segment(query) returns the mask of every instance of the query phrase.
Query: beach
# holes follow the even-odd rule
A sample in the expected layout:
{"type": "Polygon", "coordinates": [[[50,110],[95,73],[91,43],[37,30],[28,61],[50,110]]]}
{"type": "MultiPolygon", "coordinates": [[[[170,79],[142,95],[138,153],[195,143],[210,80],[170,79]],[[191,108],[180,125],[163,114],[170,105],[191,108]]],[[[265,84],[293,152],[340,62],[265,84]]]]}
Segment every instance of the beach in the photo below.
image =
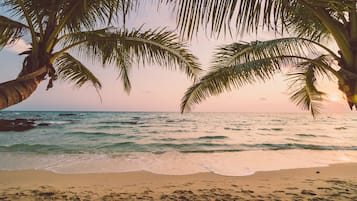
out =
{"type": "Polygon", "coordinates": [[[59,174],[47,171],[39,170],[0,171],[0,200],[357,200],[357,163],[351,163],[332,165],[328,167],[294,169],[263,172],[258,172],[249,176],[223,176],[211,173],[201,173],[190,175],[183,175],[177,176],[156,174],[145,172],[107,173],[79,174],[59,174]]]}
{"type": "Polygon", "coordinates": [[[265,113],[249,114],[227,113],[193,113],[182,115],[177,113],[129,112],[1,112],[0,116],[4,119],[31,119],[34,128],[22,132],[14,131],[0,132],[0,201],[9,200],[195,200],[357,200],[357,149],[356,124],[357,118],[354,114],[346,115],[336,115],[328,114],[314,120],[307,114],[271,114],[265,113]]]}
{"type": "Polygon", "coordinates": [[[68,1],[13,1],[5,0],[0,3],[0,57],[3,67],[0,76],[0,201],[22,201],[61,200],[79,201],[106,200],[223,201],[239,200],[256,201],[322,201],[357,200],[357,112],[357,25],[357,1],[248,0],[234,1],[181,0],[175,1],[68,1]]]}

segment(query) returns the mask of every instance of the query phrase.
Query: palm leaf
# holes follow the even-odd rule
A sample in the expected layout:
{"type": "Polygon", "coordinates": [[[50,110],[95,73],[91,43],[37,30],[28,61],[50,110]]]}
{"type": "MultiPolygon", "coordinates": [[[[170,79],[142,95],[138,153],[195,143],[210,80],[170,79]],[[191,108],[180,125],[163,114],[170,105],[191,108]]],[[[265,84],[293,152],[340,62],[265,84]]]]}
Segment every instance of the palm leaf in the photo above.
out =
{"type": "MultiPolygon", "coordinates": [[[[182,112],[191,110],[191,106],[201,102],[210,96],[217,95],[225,91],[229,91],[233,88],[238,88],[244,85],[254,83],[258,81],[265,81],[272,78],[283,66],[294,65],[301,63],[300,66],[304,65],[303,61],[315,66],[314,70],[322,75],[327,74],[331,71],[336,73],[329,65],[330,57],[335,58],[337,55],[317,57],[321,60],[313,60],[306,56],[306,51],[318,54],[315,50],[314,46],[320,46],[319,44],[309,40],[301,38],[281,38],[263,42],[257,41],[250,43],[235,43],[219,48],[217,53],[215,53],[213,62],[209,72],[199,82],[195,84],[187,90],[182,100],[181,107],[182,112]]],[[[330,49],[324,49],[329,53],[330,49]]]]}
{"type": "Polygon", "coordinates": [[[287,12],[283,14],[284,16],[282,22],[287,30],[298,37],[304,38],[308,38],[312,40],[319,41],[330,36],[330,32],[328,30],[321,22],[317,16],[310,12],[307,12],[306,7],[302,5],[297,2],[294,2],[294,9],[291,9],[287,11],[287,12]]]}
{"type": "Polygon", "coordinates": [[[117,7],[117,8],[121,14],[122,22],[124,29],[126,26],[127,17],[130,13],[130,11],[137,9],[139,6],[139,1],[137,0],[118,0],[117,7]]]}
{"type": "Polygon", "coordinates": [[[317,80],[317,76],[328,75],[327,71],[322,67],[317,64],[321,62],[325,62],[325,57],[319,57],[314,59],[315,63],[307,62],[302,62],[298,67],[299,72],[290,74],[288,79],[291,81],[290,85],[291,95],[290,99],[297,105],[304,110],[309,110],[314,117],[320,113],[321,105],[320,101],[323,101],[324,92],[322,92],[316,88],[315,84],[317,80]]]}
{"type": "Polygon", "coordinates": [[[281,17],[280,13],[285,9],[288,8],[286,1],[282,0],[239,0],[241,1],[233,0],[197,0],[193,1],[189,0],[179,0],[175,1],[171,0],[166,0],[166,2],[174,4],[177,11],[177,22],[181,33],[189,38],[191,38],[194,33],[198,31],[199,27],[203,27],[207,30],[217,33],[225,32],[235,25],[238,32],[249,32],[256,31],[261,26],[270,29],[273,25],[278,26],[278,22],[281,17]]]}
{"type": "Polygon", "coordinates": [[[217,95],[225,91],[230,91],[234,88],[238,88],[244,85],[253,83],[259,81],[264,81],[272,78],[275,73],[280,72],[280,63],[288,63],[288,58],[280,57],[278,58],[268,58],[255,60],[220,68],[216,67],[212,69],[196,83],[192,86],[186,91],[181,103],[181,112],[190,111],[192,106],[201,102],[210,96],[217,95]]]}
{"type": "MultiPolygon", "coordinates": [[[[121,51],[118,51],[118,53],[116,56],[116,67],[118,68],[119,72],[119,76],[123,83],[124,89],[129,95],[130,92],[132,87],[131,85],[130,76],[129,76],[132,65],[132,60],[130,56],[126,50],[123,47],[121,51]]],[[[104,61],[106,60],[105,58],[104,61]]]]}
{"type": "Polygon", "coordinates": [[[79,61],[69,54],[67,53],[63,53],[56,61],[55,65],[57,69],[57,74],[60,79],[64,80],[68,80],[75,83],[75,86],[79,87],[83,86],[86,82],[91,82],[92,84],[96,89],[97,90],[101,89],[102,86],[100,82],[90,70],[86,67],[79,61]]]}
{"type": "Polygon", "coordinates": [[[350,11],[355,0],[344,0],[340,1],[328,0],[309,1],[301,0],[219,0],[197,0],[193,1],[189,0],[160,0],[174,5],[177,13],[177,21],[178,27],[182,35],[191,38],[201,27],[211,32],[212,34],[217,33],[218,35],[223,32],[231,31],[231,27],[234,27],[238,33],[250,33],[265,29],[280,32],[287,30],[298,33],[301,37],[318,38],[328,35],[326,29],[319,19],[307,10],[306,5],[316,8],[321,8],[333,16],[336,22],[344,20],[346,12],[350,11]],[[306,20],[304,24],[302,20],[306,20]]]}
{"type": "Polygon", "coordinates": [[[0,16],[0,47],[3,47],[9,44],[10,44],[23,36],[23,35],[28,29],[29,28],[25,25],[21,23],[8,18],[4,16],[0,16]]]}
{"type": "Polygon", "coordinates": [[[140,29],[130,32],[125,31],[121,33],[122,37],[120,37],[120,43],[126,48],[130,55],[133,55],[136,60],[144,64],[158,64],[165,67],[173,69],[177,67],[182,71],[186,73],[192,79],[196,80],[200,71],[200,65],[197,58],[193,55],[190,52],[187,48],[186,44],[181,42],[176,42],[179,40],[174,33],[170,31],[166,31],[165,29],[161,29],[142,31],[140,29]]]}
{"type": "Polygon", "coordinates": [[[265,41],[254,41],[250,43],[235,43],[221,47],[214,56],[213,61],[214,66],[228,66],[241,63],[264,58],[270,58],[279,57],[283,55],[288,56],[306,57],[308,53],[313,54],[318,54],[316,47],[320,45],[308,39],[294,37],[288,38],[282,38],[265,41]]]}
{"type": "MultiPolygon", "coordinates": [[[[179,42],[177,36],[172,32],[164,30],[166,29],[141,31],[141,29],[132,31],[123,30],[119,31],[110,28],[96,31],[80,32],[66,35],[63,39],[64,49],[58,52],[69,50],[67,49],[76,48],[82,55],[94,55],[104,63],[102,64],[116,64],[120,70],[123,66],[127,71],[133,60],[144,64],[157,64],[169,68],[174,69],[178,68],[186,73],[191,78],[196,79],[200,70],[200,66],[197,61],[196,57],[192,55],[186,47],[185,43],[179,42]]],[[[126,87],[127,90],[131,88],[126,87]]]]}
{"type": "MultiPolygon", "coordinates": [[[[94,0],[78,0],[76,1],[71,1],[62,3],[62,9],[58,12],[58,17],[60,17],[60,26],[64,27],[64,32],[67,33],[77,32],[84,29],[91,30],[95,29],[98,25],[98,23],[104,23],[109,24],[113,21],[114,17],[122,17],[122,23],[124,24],[127,15],[138,6],[138,0],[100,0],[102,1],[94,0]]],[[[58,11],[57,7],[55,11],[58,11]]]]}

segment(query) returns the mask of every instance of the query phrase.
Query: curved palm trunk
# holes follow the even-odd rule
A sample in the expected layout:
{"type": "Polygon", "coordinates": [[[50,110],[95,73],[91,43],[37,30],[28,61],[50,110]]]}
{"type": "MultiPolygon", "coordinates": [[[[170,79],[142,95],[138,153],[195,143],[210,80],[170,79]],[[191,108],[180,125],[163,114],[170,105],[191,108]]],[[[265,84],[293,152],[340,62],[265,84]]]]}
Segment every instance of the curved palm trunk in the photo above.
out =
{"type": "Polygon", "coordinates": [[[47,67],[43,67],[35,71],[24,76],[22,76],[10,81],[2,83],[0,83],[0,109],[4,109],[8,107],[16,104],[21,102],[29,97],[36,89],[39,83],[43,80],[43,76],[47,73],[47,67]]]}

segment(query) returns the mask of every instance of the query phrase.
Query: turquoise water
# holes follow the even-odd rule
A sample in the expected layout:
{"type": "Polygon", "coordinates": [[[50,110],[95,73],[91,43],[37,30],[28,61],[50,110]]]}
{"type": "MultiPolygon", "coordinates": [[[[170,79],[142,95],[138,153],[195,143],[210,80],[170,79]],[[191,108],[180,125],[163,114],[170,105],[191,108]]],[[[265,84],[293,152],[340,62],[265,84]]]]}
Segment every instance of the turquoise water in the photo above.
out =
{"type": "Polygon", "coordinates": [[[268,170],[302,166],[323,165],[339,162],[357,162],[357,114],[333,114],[323,115],[314,120],[309,114],[286,114],[192,113],[187,114],[171,113],[117,112],[0,112],[0,119],[13,119],[18,118],[35,119],[37,123],[50,123],[48,127],[40,127],[24,132],[0,132],[0,169],[48,169],[61,172],[84,172],[129,171],[146,170],[154,172],[172,174],[181,174],[208,171],[232,175],[240,175],[255,172],[254,166],[261,161],[268,160],[279,161],[282,165],[270,168],[271,164],[261,165],[268,170]],[[244,168],[232,168],[226,173],[222,167],[213,168],[217,163],[244,166],[244,168]],[[298,161],[306,155],[311,156],[316,158],[305,159],[306,164],[298,161]],[[193,166],[187,165],[180,169],[187,161],[193,166]],[[99,161],[106,165],[101,166],[95,163],[99,161]],[[164,162],[170,160],[170,165],[164,162]],[[204,160],[197,164],[197,160],[204,160]],[[260,156],[265,158],[256,159],[260,156]]]}

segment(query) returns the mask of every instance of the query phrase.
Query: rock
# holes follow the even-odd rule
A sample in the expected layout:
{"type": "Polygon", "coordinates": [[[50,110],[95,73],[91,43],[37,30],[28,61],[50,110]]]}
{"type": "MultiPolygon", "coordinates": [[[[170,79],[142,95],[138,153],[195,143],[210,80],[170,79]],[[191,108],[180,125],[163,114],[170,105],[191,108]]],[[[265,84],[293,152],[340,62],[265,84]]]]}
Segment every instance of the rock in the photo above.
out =
{"type": "Polygon", "coordinates": [[[24,131],[29,130],[35,128],[35,120],[31,119],[18,119],[12,120],[0,119],[0,131],[24,131]]]}
{"type": "Polygon", "coordinates": [[[160,199],[163,200],[165,200],[169,198],[169,196],[165,194],[161,195],[160,199]]]}
{"type": "Polygon", "coordinates": [[[302,189],[301,194],[306,195],[311,195],[313,196],[318,195],[312,191],[308,190],[303,190],[302,189]]]}
{"type": "Polygon", "coordinates": [[[42,192],[38,194],[41,196],[48,197],[55,195],[54,194],[56,193],[52,192],[42,192]]]}

